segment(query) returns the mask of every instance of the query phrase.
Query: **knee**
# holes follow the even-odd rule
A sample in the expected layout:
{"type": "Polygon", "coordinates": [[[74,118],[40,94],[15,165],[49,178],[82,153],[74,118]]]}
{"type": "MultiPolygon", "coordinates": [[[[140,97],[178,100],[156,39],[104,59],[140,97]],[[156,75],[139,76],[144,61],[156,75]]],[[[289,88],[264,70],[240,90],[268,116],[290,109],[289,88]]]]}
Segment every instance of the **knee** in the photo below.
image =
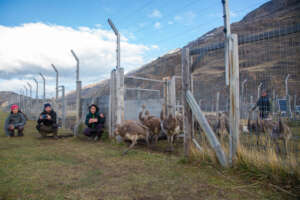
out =
{"type": "Polygon", "coordinates": [[[16,128],[20,131],[23,131],[24,130],[24,126],[20,126],[16,128]]]}

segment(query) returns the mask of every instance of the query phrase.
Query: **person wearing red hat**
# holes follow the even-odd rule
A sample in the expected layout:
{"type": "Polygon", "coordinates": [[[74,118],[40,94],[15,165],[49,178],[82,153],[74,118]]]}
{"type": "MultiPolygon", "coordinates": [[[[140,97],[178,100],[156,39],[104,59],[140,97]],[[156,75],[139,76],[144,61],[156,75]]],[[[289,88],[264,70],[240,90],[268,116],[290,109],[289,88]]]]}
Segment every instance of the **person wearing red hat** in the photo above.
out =
{"type": "Polygon", "coordinates": [[[23,136],[24,127],[26,123],[26,119],[24,115],[19,109],[18,105],[12,105],[11,107],[11,111],[9,115],[6,119],[5,124],[5,131],[7,136],[14,137],[16,129],[18,132],[18,136],[23,136]]]}

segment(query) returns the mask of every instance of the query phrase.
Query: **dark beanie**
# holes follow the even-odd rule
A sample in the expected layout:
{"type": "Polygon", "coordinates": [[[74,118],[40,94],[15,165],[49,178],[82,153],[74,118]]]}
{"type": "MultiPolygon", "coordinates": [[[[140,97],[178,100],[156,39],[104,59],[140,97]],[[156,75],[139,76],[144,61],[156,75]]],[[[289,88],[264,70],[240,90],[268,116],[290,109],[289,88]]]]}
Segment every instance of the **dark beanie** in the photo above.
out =
{"type": "Polygon", "coordinates": [[[50,103],[46,103],[45,105],[44,103],[44,108],[49,107],[51,107],[51,104],[50,103]]]}

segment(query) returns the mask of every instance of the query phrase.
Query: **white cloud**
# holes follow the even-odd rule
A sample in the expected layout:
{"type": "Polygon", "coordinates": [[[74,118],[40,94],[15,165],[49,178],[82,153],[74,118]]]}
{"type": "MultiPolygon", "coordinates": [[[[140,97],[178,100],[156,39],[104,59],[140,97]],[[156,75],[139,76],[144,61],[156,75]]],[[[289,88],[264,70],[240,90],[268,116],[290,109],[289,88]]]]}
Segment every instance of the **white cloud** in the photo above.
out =
{"type": "Polygon", "coordinates": [[[154,25],[155,30],[156,29],[160,29],[162,26],[160,22],[156,22],[154,25]]]}
{"type": "Polygon", "coordinates": [[[183,18],[181,16],[177,15],[174,17],[175,22],[176,20],[177,22],[182,20],[183,18]]]}
{"type": "Polygon", "coordinates": [[[172,21],[168,21],[169,26],[170,25],[174,24],[174,22],[172,21]]]}
{"type": "Polygon", "coordinates": [[[152,11],[153,12],[149,14],[149,17],[154,18],[161,18],[162,16],[161,12],[159,10],[155,9],[152,11]]]}
{"type": "Polygon", "coordinates": [[[178,23],[180,23],[186,25],[191,25],[195,23],[195,20],[197,16],[193,11],[188,11],[181,14],[182,15],[177,15],[174,17],[174,21],[178,23]]]}
{"type": "Polygon", "coordinates": [[[159,46],[157,45],[151,45],[151,48],[154,49],[159,49],[159,46]]]}
{"type": "Polygon", "coordinates": [[[233,18],[237,17],[238,15],[239,14],[233,11],[230,11],[230,17],[233,18]]]}
{"type": "MultiPolygon", "coordinates": [[[[28,23],[20,26],[10,27],[0,25],[0,90],[9,90],[14,88],[21,83],[16,80],[33,77],[40,78],[36,73],[40,72],[44,73],[47,77],[49,87],[54,88],[54,78],[55,74],[51,66],[51,63],[55,64],[59,71],[61,76],[61,84],[65,84],[69,89],[73,89],[75,85],[74,83],[76,62],[70,52],[70,48],[75,51],[80,60],[80,77],[84,85],[91,83],[95,80],[100,80],[109,76],[110,72],[116,64],[115,58],[116,38],[112,31],[103,29],[99,26],[95,28],[82,27],[76,28],[40,23],[28,23]]],[[[147,46],[140,44],[131,44],[126,37],[121,36],[121,67],[125,67],[125,71],[129,71],[143,65],[145,62],[144,56],[147,51],[151,50],[151,46],[147,46]]],[[[130,38],[134,36],[129,34],[130,38]]]]}

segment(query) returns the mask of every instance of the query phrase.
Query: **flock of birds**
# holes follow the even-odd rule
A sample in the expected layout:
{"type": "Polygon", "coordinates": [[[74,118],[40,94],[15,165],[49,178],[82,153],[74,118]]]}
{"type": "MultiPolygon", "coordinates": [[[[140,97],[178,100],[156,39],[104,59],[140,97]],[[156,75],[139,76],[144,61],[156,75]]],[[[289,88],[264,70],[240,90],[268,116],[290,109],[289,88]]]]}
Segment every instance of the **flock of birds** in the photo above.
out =
{"type": "MultiPolygon", "coordinates": [[[[162,109],[160,118],[150,114],[149,110],[147,110],[144,104],[141,111],[138,116],[139,120],[126,120],[121,124],[117,125],[114,134],[120,136],[125,140],[131,141],[131,144],[127,150],[122,154],[125,154],[137,144],[138,140],[145,140],[148,148],[153,139],[157,145],[159,138],[166,137],[169,144],[169,148],[172,152],[174,149],[173,144],[176,137],[183,132],[183,114],[177,111],[174,116],[171,112],[167,117],[162,109]]],[[[284,122],[280,116],[277,121],[267,120],[263,120],[259,117],[255,120],[251,119],[251,113],[249,113],[248,121],[246,126],[240,125],[240,132],[243,133],[254,134],[256,137],[256,142],[258,146],[261,142],[260,136],[264,135],[271,139],[274,143],[276,145],[277,151],[281,152],[278,141],[283,140],[285,151],[287,154],[288,150],[288,143],[292,136],[291,130],[285,121],[284,122]]],[[[224,141],[226,136],[228,136],[230,132],[230,128],[228,114],[224,112],[221,112],[216,115],[205,115],[210,125],[222,143],[224,141]]],[[[198,132],[204,132],[196,121],[193,128],[198,132]]]]}

